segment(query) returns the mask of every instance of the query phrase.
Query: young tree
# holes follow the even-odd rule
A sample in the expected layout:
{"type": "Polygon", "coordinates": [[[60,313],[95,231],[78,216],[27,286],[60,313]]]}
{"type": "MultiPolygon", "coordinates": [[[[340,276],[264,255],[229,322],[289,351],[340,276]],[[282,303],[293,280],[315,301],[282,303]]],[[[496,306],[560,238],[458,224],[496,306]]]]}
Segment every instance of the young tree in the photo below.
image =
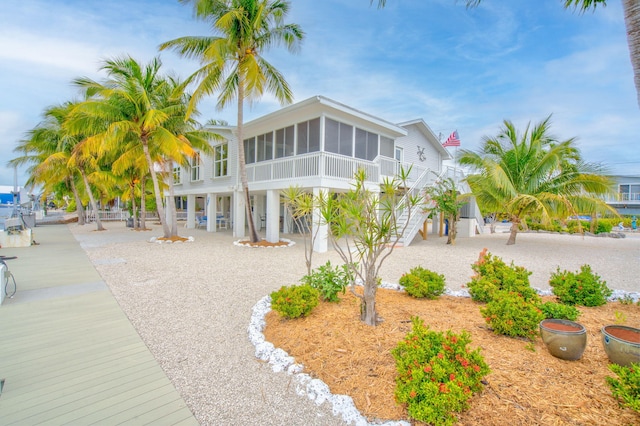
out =
{"type": "Polygon", "coordinates": [[[465,203],[468,197],[459,194],[454,180],[450,178],[446,178],[438,182],[434,186],[428,187],[425,191],[427,197],[435,202],[437,208],[440,212],[444,213],[448,221],[448,235],[447,244],[455,245],[455,240],[457,232],[456,222],[459,220],[459,210],[465,203]]]}
{"type": "Polygon", "coordinates": [[[181,0],[182,3],[193,3],[195,18],[211,23],[213,31],[221,36],[188,36],[169,41],[160,45],[160,50],[170,48],[185,57],[199,60],[203,66],[188,78],[187,82],[196,81],[197,85],[189,106],[189,114],[202,98],[219,90],[217,107],[221,110],[233,100],[237,99],[237,138],[240,174],[251,241],[256,243],[259,239],[254,223],[250,201],[244,149],[243,128],[243,112],[245,99],[250,101],[261,98],[265,90],[275,95],[282,104],[290,103],[293,98],[290,88],[282,75],[262,57],[263,52],[274,45],[283,44],[292,52],[296,51],[304,35],[299,26],[294,24],[284,24],[284,19],[289,12],[290,2],[285,0],[181,0]]]}
{"type": "Polygon", "coordinates": [[[392,180],[386,179],[380,187],[380,192],[374,192],[367,188],[365,170],[358,170],[354,177],[353,188],[345,193],[335,194],[326,198],[320,208],[323,221],[328,224],[330,241],[344,262],[349,268],[352,276],[357,277],[363,284],[362,293],[356,289],[355,282],[350,286],[350,290],[361,302],[361,320],[368,325],[375,326],[383,320],[376,311],[376,295],[379,271],[384,261],[390,256],[408,224],[412,210],[421,202],[421,197],[409,195],[403,188],[408,188],[407,181],[409,171],[401,170],[400,175],[392,180]],[[401,230],[398,227],[399,211],[407,209],[407,220],[401,230]]]}
{"type": "Polygon", "coordinates": [[[616,211],[604,202],[601,196],[612,191],[613,181],[608,177],[600,174],[600,169],[595,165],[583,162],[573,138],[565,141],[558,141],[549,134],[550,116],[531,128],[529,124],[523,133],[519,134],[512,122],[505,120],[504,126],[496,137],[483,137],[483,146],[477,151],[462,150],[459,160],[461,164],[470,166],[476,173],[466,177],[473,194],[481,205],[490,206],[502,206],[499,212],[507,214],[512,222],[511,231],[507,244],[515,244],[517,233],[521,223],[526,216],[536,217],[547,223],[553,217],[565,218],[580,212],[591,212],[598,210],[616,211]]]}

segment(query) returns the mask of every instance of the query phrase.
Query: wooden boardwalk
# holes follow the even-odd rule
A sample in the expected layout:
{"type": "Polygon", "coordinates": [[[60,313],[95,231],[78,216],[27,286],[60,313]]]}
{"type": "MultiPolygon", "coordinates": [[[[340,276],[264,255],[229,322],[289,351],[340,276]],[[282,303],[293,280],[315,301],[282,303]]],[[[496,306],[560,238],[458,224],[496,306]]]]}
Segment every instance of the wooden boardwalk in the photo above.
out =
{"type": "Polygon", "coordinates": [[[117,424],[198,425],[187,406],[122,311],[106,286],[102,283],[83,251],[65,226],[57,225],[40,229],[40,246],[18,249],[2,249],[1,255],[17,255],[18,259],[7,262],[18,283],[18,292],[14,299],[8,299],[0,308],[0,377],[5,379],[4,389],[0,395],[0,425],[66,425],[117,424]],[[41,281],[41,289],[32,276],[45,276],[49,267],[52,279],[41,281]],[[22,279],[28,289],[20,293],[22,279]],[[65,247],[65,256],[59,256],[61,246],[65,247]],[[68,283],[64,284],[65,269],[68,283]]]}

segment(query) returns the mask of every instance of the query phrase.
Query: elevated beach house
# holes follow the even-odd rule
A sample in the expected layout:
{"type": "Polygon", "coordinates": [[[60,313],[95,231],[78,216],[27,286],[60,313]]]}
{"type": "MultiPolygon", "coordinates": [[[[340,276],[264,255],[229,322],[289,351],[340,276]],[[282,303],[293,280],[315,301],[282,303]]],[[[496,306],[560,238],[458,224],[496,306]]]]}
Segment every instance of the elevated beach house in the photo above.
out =
{"type": "MultiPolygon", "coordinates": [[[[447,172],[442,161],[452,158],[425,122],[420,119],[394,124],[322,96],[315,96],[244,124],[244,150],[254,221],[262,236],[272,243],[278,241],[281,233],[294,232],[293,221],[289,217],[281,199],[281,191],[291,186],[298,186],[316,194],[322,191],[341,192],[350,189],[354,173],[359,168],[366,169],[369,189],[376,191],[384,177],[394,176],[401,165],[412,167],[410,184],[416,191],[430,184],[447,172]]],[[[194,158],[189,166],[174,169],[175,193],[179,208],[187,209],[187,228],[204,227],[212,233],[220,229],[232,229],[235,237],[245,237],[246,217],[238,168],[238,153],[234,127],[220,127],[219,131],[227,140],[216,143],[213,155],[194,158]]],[[[403,243],[409,244],[423,224],[427,216],[419,212],[407,228],[403,243]]],[[[321,227],[314,249],[321,252],[327,250],[326,227],[321,227]]]]}

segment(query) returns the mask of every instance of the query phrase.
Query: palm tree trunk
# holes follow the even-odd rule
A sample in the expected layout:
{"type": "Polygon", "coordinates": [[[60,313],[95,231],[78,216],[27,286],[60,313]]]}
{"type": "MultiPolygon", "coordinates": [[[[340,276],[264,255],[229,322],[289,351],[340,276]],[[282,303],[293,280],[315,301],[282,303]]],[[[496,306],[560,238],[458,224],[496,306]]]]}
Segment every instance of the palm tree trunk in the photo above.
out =
{"type": "Polygon", "coordinates": [[[85,225],[85,216],[81,198],[79,194],[76,186],[72,176],[69,180],[73,195],[75,200],[76,206],[76,213],[78,217],[78,225],[85,225]]]}
{"type": "Polygon", "coordinates": [[[519,218],[512,218],[512,224],[510,230],[510,235],[506,245],[513,245],[516,243],[516,239],[517,233],[519,228],[520,220],[519,218]]]}
{"type": "Polygon", "coordinates": [[[135,182],[132,182],[130,186],[130,194],[132,206],[132,218],[133,230],[138,229],[137,220],[137,207],[135,195],[135,182]]]}
{"type": "MultiPolygon", "coordinates": [[[[244,89],[244,79],[239,75],[238,90],[237,135],[238,141],[239,165],[242,188],[244,193],[246,211],[249,228],[249,237],[251,242],[258,242],[259,238],[255,228],[251,207],[246,168],[243,135],[243,111],[244,89]]],[[[237,224],[237,226],[244,226],[244,224],[237,224]]]]}
{"type": "Polygon", "coordinates": [[[631,62],[634,73],[634,81],[636,89],[638,104],[640,107],[640,3],[636,0],[622,0],[627,36],[631,62]]]}
{"type": "Polygon", "coordinates": [[[86,190],[90,200],[91,205],[95,215],[97,230],[101,231],[105,230],[101,222],[99,215],[97,204],[94,197],[84,170],[80,168],[79,170],[81,174],[86,190]]]}
{"type": "Polygon", "coordinates": [[[456,226],[456,219],[455,215],[450,215],[449,218],[448,239],[446,244],[455,245],[456,231],[457,233],[456,226]]]}
{"type": "Polygon", "coordinates": [[[162,196],[159,185],[153,162],[150,155],[147,140],[143,136],[142,140],[143,150],[149,169],[153,183],[156,201],[158,215],[162,226],[165,238],[169,238],[171,235],[169,227],[168,227],[165,215],[165,212],[162,201],[162,196]]]}
{"type": "Polygon", "coordinates": [[[143,175],[140,180],[141,194],[141,200],[140,211],[141,209],[140,218],[140,226],[141,230],[146,230],[146,195],[145,191],[146,191],[145,185],[146,177],[147,176],[143,175]]]}
{"type": "Polygon", "coordinates": [[[169,210],[171,219],[171,236],[178,236],[177,215],[175,201],[174,182],[173,173],[171,173],[171,167],[172,163],[170,161],[166,161],[170,169],[167,171],[169,178],[168,177],[169,191],[169,199],[170,201],[167,206],[169,210]]]}

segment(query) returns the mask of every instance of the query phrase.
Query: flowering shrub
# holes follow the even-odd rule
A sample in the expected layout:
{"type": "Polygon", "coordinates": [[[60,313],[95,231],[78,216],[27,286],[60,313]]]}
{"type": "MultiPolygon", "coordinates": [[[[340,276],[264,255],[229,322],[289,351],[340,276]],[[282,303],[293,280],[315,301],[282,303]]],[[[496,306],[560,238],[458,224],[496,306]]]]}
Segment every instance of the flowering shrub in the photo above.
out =
{"type": "Polygon", "coordinates": [[[606,380],[612,391],[613,396],[619,400],[624,405],[640,413],[640,364],[636,364],[632,363],[630,366],[626,367],[615,364],[610,364],[609,369],[616,374],[619,378],[607,377],[606,380]]]}
{"type": "Polygon", "coordinates": [[[536,336],[539,323],[544,319],[544,315],[535,303],[526,300],[518,293],[501,290],[496,292],[493,299],[485,307],[479,309],[486,321],[495,333],[513,337],[526,337],[532,339],[536,336]]]}
{"type": "Polygon", "coordinates": [[[284,317],[289,318],[297,318],[302,316],[306,316],[319,304],[319,291],[308,285],[304,285],[294,286],[283,286],[277,291],[271,293],[271,305],[274,310],[284,317]]]}
{"type": "Polygon", "coordinates": [[[553,294],[556,295],[561,302],[570,305],[580,305],[590,307],[605,305],[608,297],[612,295],[612,290],[607,287],[606,281],[602,280],[600,276],[594,273],[589,265],[581,265],[580,272],[576,273],[566,270],[561,272],[559,268],[551,276],[549,283],[552,288],[553,294]]]}
{"type": "Polygon", "coordinates": [[[353,275],[350,271],[347,264],[333,268],[329,260],[327,263],[313,270],[310,275],[306,275],[301,279],[302,283],[309,285],[319,291],[322,300],[332,302],[339,302],[338,292],[345,293],[345,289],[353,280],[353,275]]]}
{"type": "Polygon", "coordinates": [[[478,348],[472,351],[466,347],[470,342],[470,335],[465,331],[458,335],[448,331],[446,333],[430,331],[419,317],[412,317],[413,328],[392,351],[396,364],[397,375],[395,397],[397,402],[407,404],[408,413],[411,418],[426,423],[438,425],[452,425],[456,419],[452,412],[460,412],[467,408],[473,393],[483,389],[482,380],[490,371],[478,348]]]}
{"type": "Polygon", "coordinates": [[[399,280],[399,284],[403,286],[409,295],[416,298],[422,298],[435,299],[443,293],[445,289],[445,276],[429,270],[419,267],[412,268],[408,274],[404,274],[399,280]]]}
{"type": "Polygon", "coordinates": [[[471,297],[475,301],[487,303],[494,298],[494,293],[501,290],[512,291],[520,294],[525,300],[539,302],[539,297],[533,288],[529,285],[529,277],[532,273],[523,267],[515,266],[512,262],[509,266],[499,257],[493,256],[485,249],[480,253],[478,261],[471,266],[475,273],[472,278],[471,282],[467,283],[471,297]]]}
{"type": "Polygon", "coordinates": [[[546,319],[563,319],[573,321],[577,319],[580,314],[579,310],[573,306],[563,304],[554,302],[546,302],[538,305],[538,306],[544,315],[546,319]]]}

